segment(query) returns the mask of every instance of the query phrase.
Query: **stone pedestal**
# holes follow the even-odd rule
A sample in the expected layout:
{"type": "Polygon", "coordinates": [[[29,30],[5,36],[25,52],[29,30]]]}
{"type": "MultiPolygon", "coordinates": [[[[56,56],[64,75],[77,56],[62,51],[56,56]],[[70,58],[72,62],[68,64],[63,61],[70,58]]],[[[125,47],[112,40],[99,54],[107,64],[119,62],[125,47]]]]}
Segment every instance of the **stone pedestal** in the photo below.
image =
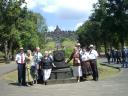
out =
{"type": "Polygon", "coordinates": [[[56,84],[58,82],[62,82],[62,83],[66,81],[66,82],[72,79],[70,78],[73,78],[73,72],[69,65],[65,63],[65,52],[62,50],[57,50],[53,52],[54,65],[57,67],[53,68],[50,79],[51,83],[53,80],[55,82],[56,80],[56,84]]]}
{"type": "Polygon", "coordinates": [[[56,69],[52,70],[51,77],[51,79],[63,79],[72,78],[73,76],[73,72],[71,68],[65,68],[61,69],[56,69]]]}

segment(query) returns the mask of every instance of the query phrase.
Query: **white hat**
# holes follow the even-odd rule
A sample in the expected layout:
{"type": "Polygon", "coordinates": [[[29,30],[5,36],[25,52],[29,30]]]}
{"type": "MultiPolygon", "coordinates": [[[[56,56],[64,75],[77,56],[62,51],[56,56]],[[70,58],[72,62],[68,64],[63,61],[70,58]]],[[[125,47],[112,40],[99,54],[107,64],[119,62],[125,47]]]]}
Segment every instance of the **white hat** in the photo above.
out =
{"type": "Polygon", "coordinates": [[[41,49],[38,47],[36,47],[36,49],[41,49]]]}
{"type": "Polygon", "coordinates": [[[43,52],[46,54],[49,54],[49,52],[47,51],[43,52]]]}
{"type": "Polygon", "coordinates": [[[76,46],[80,46],[80,43],[77,43],[76,46]]]}
{"type": "Polygon", "coordinates": [[[23,50],[23,47],[20,47],[20,50],[23,50]]]}
{"type": "Polygon", "coordinates": [[[51,50],[47,52],[49,52],[50,55],[52,52],[51,50]]]}
{"type": "Polygon", "coordinates": [[[92,48],[95,46],[91,44],[89,47],[92,48]]]}

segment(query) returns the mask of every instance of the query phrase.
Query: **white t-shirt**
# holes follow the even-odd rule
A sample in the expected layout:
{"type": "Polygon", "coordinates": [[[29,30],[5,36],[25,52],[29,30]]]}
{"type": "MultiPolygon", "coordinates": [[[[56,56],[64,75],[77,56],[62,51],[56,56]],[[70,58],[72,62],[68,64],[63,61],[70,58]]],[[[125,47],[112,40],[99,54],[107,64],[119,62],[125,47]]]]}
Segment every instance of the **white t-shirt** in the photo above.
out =
{"type": "Polygon", "coordinates": [[[82,61],[86,61],[89,60],[89,53],[87,52],[81,52],[81,59],[82,61]]]}
{"type": "Polygon", "coordinates": [[[18,63],[25,63],[25,59],[26,55],[25,53],[20,54],[22,53],[18,53],[17,55],[16,53],[15,61],[18,63]],[[21,56],[23,56],[22,59],[23,57],[23,62],[21,62],[21,56]]]}
{"type": "Polygon", "coordinates": [[[91,51],[90,49],[89,55],[89,59],[97,59],[98,55],[97,51],[93,49],[91,51]]]}

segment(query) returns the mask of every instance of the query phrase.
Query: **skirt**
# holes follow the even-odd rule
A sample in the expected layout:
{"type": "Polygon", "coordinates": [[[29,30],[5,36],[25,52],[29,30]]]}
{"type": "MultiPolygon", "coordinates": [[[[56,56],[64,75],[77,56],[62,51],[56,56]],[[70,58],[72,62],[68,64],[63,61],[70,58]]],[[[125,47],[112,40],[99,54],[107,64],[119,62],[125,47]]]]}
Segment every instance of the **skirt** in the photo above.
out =
{"type": "Polygon", "coordinates": [[[82,75],[82,73],[81,66],[73,66],[73,73],[74,77],[78,77],[77,76],[81,77],[82,75]]]}
{"type": "Polygon", "coordinates": [[[30,68],[26,68],[26,82],[32,82],[33,80],[31,73],[30,68]]]}
{"type": "Polygon", "coordinates": [[[82,64],[82,71],[83,75],[91,75],[92,74],[92,70],[90,64],[90,62],[88,61],[83,61],[82,64]]]}
{"type": "Polygon", "coordinates": [[[51,74],[51,70],[53,69],[43,69],[43,80],[46,81],[48,80],[51,74]]]}

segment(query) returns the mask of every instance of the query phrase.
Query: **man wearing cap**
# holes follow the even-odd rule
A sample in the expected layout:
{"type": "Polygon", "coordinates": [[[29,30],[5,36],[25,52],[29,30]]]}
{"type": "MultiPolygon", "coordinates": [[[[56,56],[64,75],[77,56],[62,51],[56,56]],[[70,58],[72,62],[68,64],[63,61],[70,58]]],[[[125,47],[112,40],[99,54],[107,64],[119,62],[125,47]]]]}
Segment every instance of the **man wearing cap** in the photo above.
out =
{"type": "Polygon", "coordinates": [[[90,50],[89,54],[90,64],[92,69],[93,75],[92,73],[93,77],[93,80],[98,81],[98,75],[97,62],[98,53],[97,52],[94,48],[94,46],[92,44],[89,46],[90,50]]]}
{"type": "Polygon", "coordinates": [[[20,50],[20,53],[17,54],[15,58],[15,60],[18,66],[17,69],[18,67],[18,80],[19,86],[24,85],[26,85],[25,76],[25,72],[26,74],[25,69],[26,69],[25,66],[25,54],[23,48],[21,46],[20,50]]]}

